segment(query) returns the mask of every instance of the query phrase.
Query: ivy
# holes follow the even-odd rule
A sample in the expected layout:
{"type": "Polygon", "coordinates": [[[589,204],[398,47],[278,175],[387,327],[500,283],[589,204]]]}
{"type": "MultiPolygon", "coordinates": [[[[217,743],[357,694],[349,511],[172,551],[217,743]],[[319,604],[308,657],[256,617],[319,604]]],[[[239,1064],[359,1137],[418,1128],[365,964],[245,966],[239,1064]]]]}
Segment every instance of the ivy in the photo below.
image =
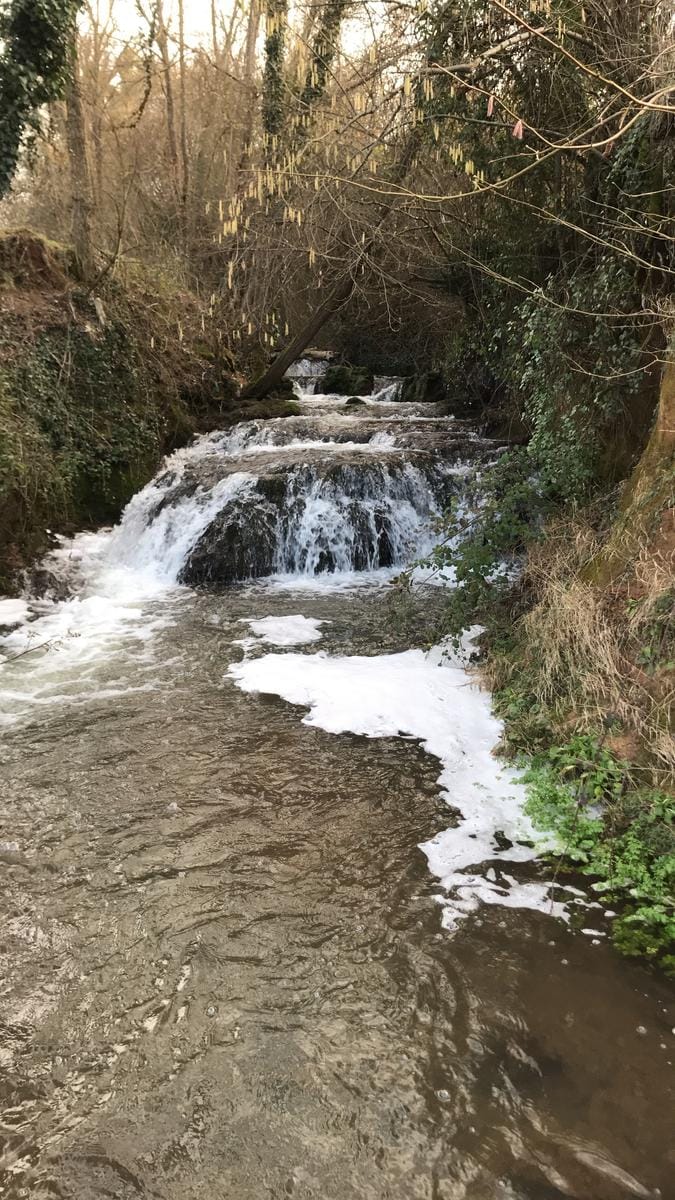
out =
{"type": "Polygon", "coordinates": [[[538,468],[543,469],[564,498],[579,498],[588,493],[601,473],[601,461],[608,434],[636,393],[642,381],[644,329],[631,315],[640,308],[640,299],[632,273],[610,256],[602,256],[593,269],[566,280],[553,279],[517,308],[503,331],[493,337],[493,350],[501,348],[504,374],[520,399],[523,418],[531,433],[530,454],[538,468]]]}
{"type": "Polygon", "coordinates": [[[70,52],[80,0],[0,0],[0,155],[0,198],[9,190],[17,165],[24,139],[39,128],[39,109],[63,96],[68,76],[70,52]]]}
{"type": "Polygon", "coordinates": [[[284,66],[287,12],[287,0],[268,0],[266,16],[265,63],[263,86],[263,125],[268,153],[275,148],[284,126],[284,66]]]}
{"type": "Polygon", "coordinates": [[[458,643],[466,627],[486,618],[511,590],[513,569],[528,544],[536,537],[544,517],[551,509],[553,502],[550,491],[543,478],[533,474],[531,461],[526,450],[518,449],[506,453],[480,473],[471,492],[455,499],[437,525],[439,540],[431,553],[417,565],[454,582],[455,586],[448,590],[441,632],[458,643]]]}

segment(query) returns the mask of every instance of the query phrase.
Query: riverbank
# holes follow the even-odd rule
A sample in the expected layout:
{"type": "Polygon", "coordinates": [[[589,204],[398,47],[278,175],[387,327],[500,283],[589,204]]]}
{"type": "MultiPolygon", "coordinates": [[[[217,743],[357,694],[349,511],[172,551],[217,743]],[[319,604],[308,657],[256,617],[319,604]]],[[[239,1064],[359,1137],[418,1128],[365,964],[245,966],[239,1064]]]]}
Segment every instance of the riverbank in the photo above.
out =
{"type": "Polygon", "coordinates": [[[244,407],[236,401],[240,382],[233,359],[224,349],[215,324],[204,327],[204,299],[175,289],[148,269],[121,280],[104,276],[86,290],[77,278],[70,251],[28,230],[0,233],[0,583],[0,592],[12,590],[17,573],[52,545],[52,533],[69,534],[116,520],[132,495],[150,479],[165,454],[186,443],[194,433],[227,426],[244,417],[281,415],[297,410],[283,397],[244,407]]]}
{"type": "Polygon", "coordinates": [[[454,574],[461,586],[450,591],[441,628],[455,638],[472,620],[484,624],[482,669],[504,724],[503,754],[523,765],[530,794],[527,809],[536,826],[559,837],[558,877],[585,875],[610,912],[613,941],[622,952],[651,959],[671,974],[675,967],[675,745],[673,734],[673,703],[675,676],[675,555],[673,437],[667,416],[672,399],[669,373],[665,371],[659,412],[650,442],[624,488],[580,507],[548,493],[545,475],[534,477],[527,452],[507,453],[485,476],[466,510],[452,513],[445,522],[446,539],[430,559],[436,569],[454,574]]]}

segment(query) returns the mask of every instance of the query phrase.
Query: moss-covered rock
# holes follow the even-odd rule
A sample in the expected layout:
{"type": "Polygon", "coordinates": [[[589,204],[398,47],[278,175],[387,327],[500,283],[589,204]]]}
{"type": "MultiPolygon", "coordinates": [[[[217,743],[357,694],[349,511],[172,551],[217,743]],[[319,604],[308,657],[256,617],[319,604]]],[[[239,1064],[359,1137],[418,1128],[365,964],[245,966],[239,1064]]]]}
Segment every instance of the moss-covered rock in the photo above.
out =
{"type": "Polygon", "coordinates": [[[426,403],[424,402],[434,403],[444,401],[446,394],[446,388],[442,373],[435,371],[431,371],[414,375],[404,380],[400,396],[401,401],[405,402],[426,403]]]}
{"type": "Polygon", "coordinates": [[[323,391],[327,394],[354,396],[368,395],[372,393],[374,384],[374,374],[366,368],[347,365],[333,365],[328,368],[322,379],[321,386],[323,391]]]}

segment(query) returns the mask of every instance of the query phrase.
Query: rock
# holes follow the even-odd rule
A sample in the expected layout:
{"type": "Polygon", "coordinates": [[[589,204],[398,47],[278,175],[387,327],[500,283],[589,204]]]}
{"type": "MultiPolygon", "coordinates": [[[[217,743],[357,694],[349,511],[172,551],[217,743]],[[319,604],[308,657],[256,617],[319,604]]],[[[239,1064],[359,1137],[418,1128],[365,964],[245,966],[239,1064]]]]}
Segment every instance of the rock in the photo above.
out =
{"type": "Polygon", "coordinates": [[[345,408],[350,408],[365,407],[365,401],[357,396],[351,396],[346,402],[345,408]]]}
{"type": "Polygon", "coordinates": [[[356,396],[368,395],[372,393],[374,384],[374,377],[372,372],[365,368],[346,365],[331,365],[327,369],[322,379],[322,389],[325,394],[356,396]]]}
{"type": "Polygon", "coordinates": [[[211,523],[190,553],[180,573],[179,581],[186,584],[225,585],[241,580],[263,576],[273,572],[276,543],[277,512],[274,505],[236,500],[228,505],[211,523]]]}
{"type": "Polygon", "coordinates": [[[446,386],[441,372],[430,371],[409,377],[404,380],[399,399],[403,402],[427,403],[438,403],[444,400],[446,396],[446,386]]]}
{"type": "Polygon", "coordinates": [[[28,570],[25,574],[25,578],[27,589],[32,596],[49,599],[59,603],[68,600],[73,593],[72,581],[62,577],[43,565],[39,564],[28,570]]]}

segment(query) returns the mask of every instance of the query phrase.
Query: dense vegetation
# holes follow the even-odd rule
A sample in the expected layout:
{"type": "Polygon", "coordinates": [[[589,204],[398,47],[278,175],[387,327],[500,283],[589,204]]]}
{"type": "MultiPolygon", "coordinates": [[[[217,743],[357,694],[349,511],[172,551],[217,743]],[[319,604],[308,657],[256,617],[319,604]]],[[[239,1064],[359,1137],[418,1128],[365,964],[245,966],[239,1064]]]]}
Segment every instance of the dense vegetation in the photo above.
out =
{"type": "MultiPolygon", "coordinates": [[[[192,29],[182,3],[141,8],[134,31],[88,9],[77,33],[71,0],[0,0],[0,193],[15,178],[0,215],[5,224],[29,224],[75,250],[68,283],[17,279],[16,264],[4,273],[0,373],[5,509],[15,542],[21,522],[58,523],[111,514],[164,448],[199,424],[205,410],[232,410],[231,369],[267,390],[269,359],[321,338],[363,371],[407,374],[415,394],[445,393],[448,406],[516,445],[483,478],[479,493],[445,520],[431,567],[456,574],[443,626],[451,636],[475,620],[484,624],[484,669],[494,686],[510,752],[531,757],[532,815],[561,832],[568,860],[599,878],[622,910],[614,933],[623,948],[661,956],[673,930],[673,635],[675,393],[673,351],[675,105],[671,8],[658,0],[435,0],[415,6],[331,1],[290,10],[284,0],[212,8],[209,32],[192,29]],[[31,313],[29,341],[18,329],[31,313]],[[103,326],[95,299],[109,314],[103,326]]],[[[353,391],[354,374],[342,369],[340,388],[353,391]]]]}

